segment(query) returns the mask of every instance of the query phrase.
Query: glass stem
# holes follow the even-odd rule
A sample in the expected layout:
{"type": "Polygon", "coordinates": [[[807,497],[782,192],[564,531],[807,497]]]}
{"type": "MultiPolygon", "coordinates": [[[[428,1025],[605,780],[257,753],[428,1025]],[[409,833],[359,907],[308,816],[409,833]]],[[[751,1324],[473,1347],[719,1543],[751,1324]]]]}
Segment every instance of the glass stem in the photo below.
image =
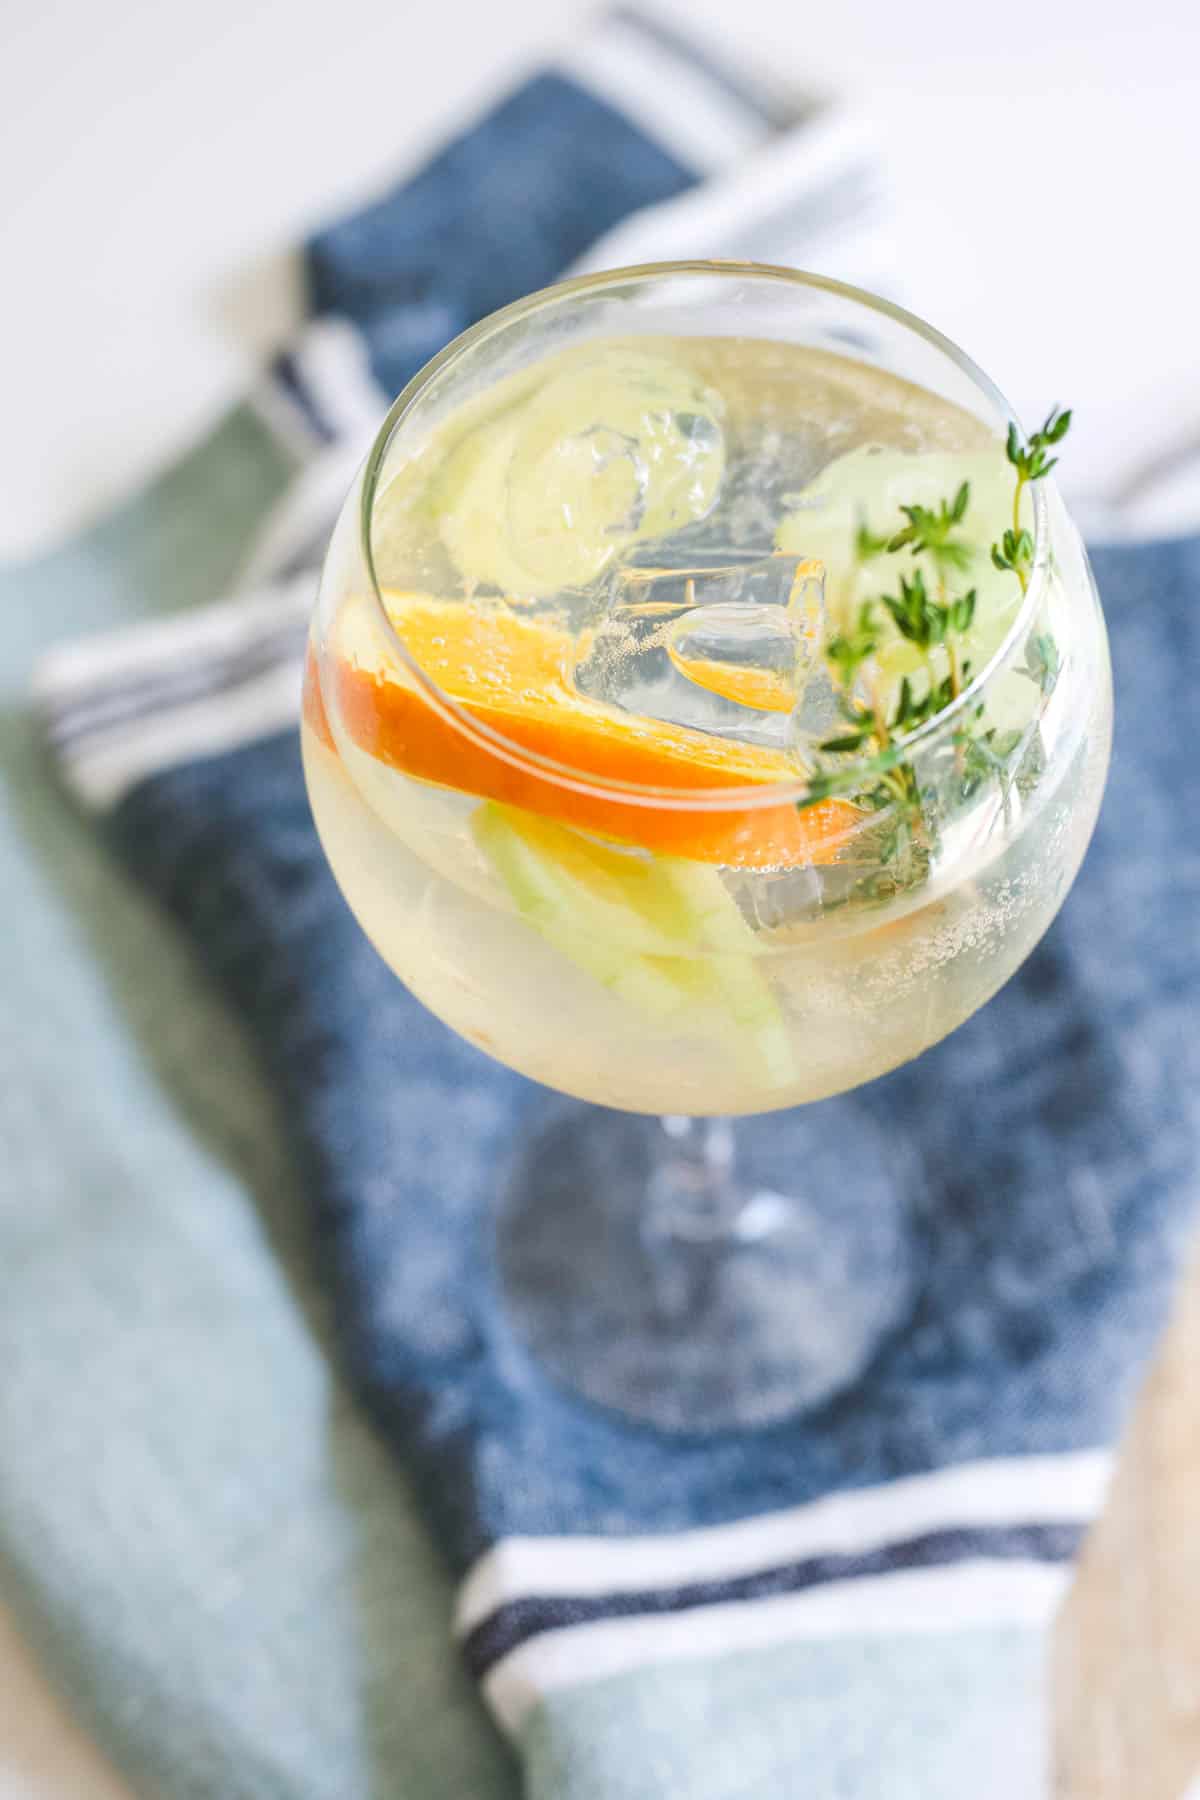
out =
{"type": "Polygon", "coordinates": [[[739,1237],[747,1200],[734,1176],[735,1151],[734,1128],[730,1118],[695,1118],[671,1114],[660,1118],[660,1152],[650,1188],[648,1226],[653,1235],[701,1244],[739,1237]]]}

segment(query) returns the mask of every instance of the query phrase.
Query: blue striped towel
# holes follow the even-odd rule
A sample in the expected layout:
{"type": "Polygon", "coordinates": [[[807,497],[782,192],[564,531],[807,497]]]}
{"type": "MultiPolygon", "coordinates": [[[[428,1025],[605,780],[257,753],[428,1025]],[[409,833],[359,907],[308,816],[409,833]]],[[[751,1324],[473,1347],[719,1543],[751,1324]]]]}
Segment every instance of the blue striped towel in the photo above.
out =
{"type": "Polygon", "coordinates": [[[921,1063],[821,1109],[841,1132],[863,1114],[920,1145],[919,1200],[930,1231],[924,1292],[913,1322],[855,1390],[822,1412],[754,1431],[670,1438],[577,1403],[548,1384],[515,1343],[480,1260],[495,1167],[539,1095],[430,1019],[384,968],[341,904],[311,828],[294,736],[299,664],[318,544],[386,394],[472,318],[566,268],[684,252],[746,252],[869,279],[876,185],[865,137],[839,110],[795,102],[733,75],[655,24],[618,12],[394,193],[311,243],[313,322],[264,383],[261,407],[305,454],[294,486],[251,557],[251,589],[206,611],[57,651],[40,672],[39,700],[61,773],[133,868],[177,918],[253,1030],[292,1135],[339,1311],[345,1353],[374,1416],[418,1483],[433,1527],[460,1580],[457,1632],[496,1718],[521,1747],[534,1800],[835,1800],[1035,1795],[1043,1777],[1036,1679],[1042,1634],[1105,1483],[1109,1446],[1162,1313],[1191,1210],[1199,1113],[1194,1076],[1196,796],[1154,721],[1183,664],[1200,676],[1200,543],[1102,550],[1097,559],[1110,610],[1122,721],[1108,803],[1085,871],[1052,933],[1000,997],[921,1063]]]}

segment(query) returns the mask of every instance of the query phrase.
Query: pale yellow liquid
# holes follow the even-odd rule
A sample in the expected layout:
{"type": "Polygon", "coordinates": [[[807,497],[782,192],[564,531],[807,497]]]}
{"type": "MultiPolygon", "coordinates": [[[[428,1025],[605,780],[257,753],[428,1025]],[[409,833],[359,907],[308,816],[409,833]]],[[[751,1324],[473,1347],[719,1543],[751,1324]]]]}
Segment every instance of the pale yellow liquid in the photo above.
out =
{"type": "MultiPolygon", "coordinates": [[[[815,1100],[863,1083],[916,1056],[958,1026],[1013,974],[1051,922],[1076,873],[1095,822],[1107,763],[1111,707],[1102,634],[1081,556],[1063,555],[1046,601],[1058,643],[1072,649],[1046,715],[1047,769],[1009,826],[992,803],[948,827],[944,852],[928,883],[883,906],[848,907],[805,919],[787,917],[788,873],[729,871],[724,879],[756,933],[753,967],[770,986],[791,1045],[791,1069],[768,1068],[716,1003],[700,1001],[669,1019],[655,1018],[600,983],[521,917],[470,831],[479,798],[415,780],[364,755],[330,716],[339,755],[306,726],[302,748],[313,810],[329,862],[357,918],[383,957],[418,998],[463,1037],[530,1077],[588,1101],[646,1113],[742,1114],[815,1100]]],[[[745,365],[747,346],[722,376],[736,406],[769,389],[775,408],[802,407],[805,424],[829,433],[842,449],[868,438],[914,448],[978,444],[980,427],[940,401],[855,364],[854,382],[816,382],[806,353],[761,347],[761,366],[745,365]],[[780,363],[795,358],[791,379],[781,379],[780,363]]]]}

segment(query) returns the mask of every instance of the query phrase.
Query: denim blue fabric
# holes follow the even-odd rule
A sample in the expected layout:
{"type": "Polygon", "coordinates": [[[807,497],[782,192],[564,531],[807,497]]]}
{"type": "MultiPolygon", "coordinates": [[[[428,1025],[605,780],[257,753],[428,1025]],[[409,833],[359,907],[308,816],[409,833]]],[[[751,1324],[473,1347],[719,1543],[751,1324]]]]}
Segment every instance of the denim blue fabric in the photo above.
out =
{"type": "MultiPolygon", "coordinates": [[[[1045,940],[1000,995],[949,1039],[909,1066],[861,1090],[809,1109],[812,1130],[845,1139],[865,1113],[918,1149],[909,1197],[925,1241],[924,1289],[915,1320],[881,1355],[864,1383],[820,1414],[758,1431],[670,1440],[572,1400],[545,1380],[509,1332],[490,1277],[486,1227],[499,1167],[540,1092],[455,1038],[408,996],[363,937],[334,886],[311,826],[294,736],[281,736],[152,777],[124,797],[111,825],[124,856],[190,932],[201,955],[254,1029],[294,1142],[335,1285],[346,1357],[377,1418],[418,1478],[442,1543],[459,1571],[502,1534],[666,1530],[729,1519],[968,1458],[1085,1447],[1111,1438],[1156,1329],[1197,1195],[1200,792],[1189,746],[1163,725],[1166,696],[1191,693],[1200,679],[1200,540],[1097,550],[1094,554],[1112,633],[1119,716],[1110,784],[1097,834],[1077,884],[1045,940]]],[[[873,1231],[872,1194],[856,1197],[858,1232],[873,1231]]]]}
{"type": "Polygon", "coordinates": [[[544,73],[529,81],[423,166],[421,172],[373,204],[317,234],[307,248],[311,310],[350,319],[365,337],[374,374],[385,392],[393,395],[453,336],[497,308],[556,279],[592,242],[635,209],[670,199],[696,184],[697,177],[601,98],[559,74],[544,73]]]}

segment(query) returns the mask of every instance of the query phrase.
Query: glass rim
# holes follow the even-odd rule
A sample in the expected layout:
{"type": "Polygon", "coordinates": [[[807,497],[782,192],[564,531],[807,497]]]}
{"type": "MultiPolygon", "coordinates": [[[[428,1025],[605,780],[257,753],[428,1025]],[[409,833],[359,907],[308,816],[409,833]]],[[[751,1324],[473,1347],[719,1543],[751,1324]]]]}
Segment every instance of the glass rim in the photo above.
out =
{"type": "MultiPolygon", "coordinates": [[[[726,259],[689,259],[627,266],[565,279],[537,290],[493,312],[459,334],[414,375],[393,402],[374,439],[363,468],[358,517],[360,549],[369,579],[372,599],[389,640],[425,700],[455,728],[489,754],[562,788],[631,805],[683,811],[732,811],[800,803],[811,800],[810,780],[803,775],[774,781],[733,782],[721,787],[680,787],[634,783],[589,772],[527,748],[472,715],[437,684],[408,649],[389,615],[374,559],[372,526],[375,502],[387,452],[397,429],[412,413],[431,382],[470,349],[511,324],[574,295],[679,275],[760,280],[830,294],[895,321],[948,358],[990,402],[1004,422],[1021,426],[1013,408],[991,378],[952,340],[905,307],[834,278],[780,265],[726,259]]],[[[894,739],[896,747],[913,752],[947,737],[1003,669],[1037,609],[1050,561],[1044,480],[1031,483],[1034,553],[1030,579],[1020,605],[1000,644],[951,704],[912,731],[894,739]]],[[[860,766],[866,775],[871,758],[863,756],[838,763],[838,779],[851,779],[860,766]]]]}

